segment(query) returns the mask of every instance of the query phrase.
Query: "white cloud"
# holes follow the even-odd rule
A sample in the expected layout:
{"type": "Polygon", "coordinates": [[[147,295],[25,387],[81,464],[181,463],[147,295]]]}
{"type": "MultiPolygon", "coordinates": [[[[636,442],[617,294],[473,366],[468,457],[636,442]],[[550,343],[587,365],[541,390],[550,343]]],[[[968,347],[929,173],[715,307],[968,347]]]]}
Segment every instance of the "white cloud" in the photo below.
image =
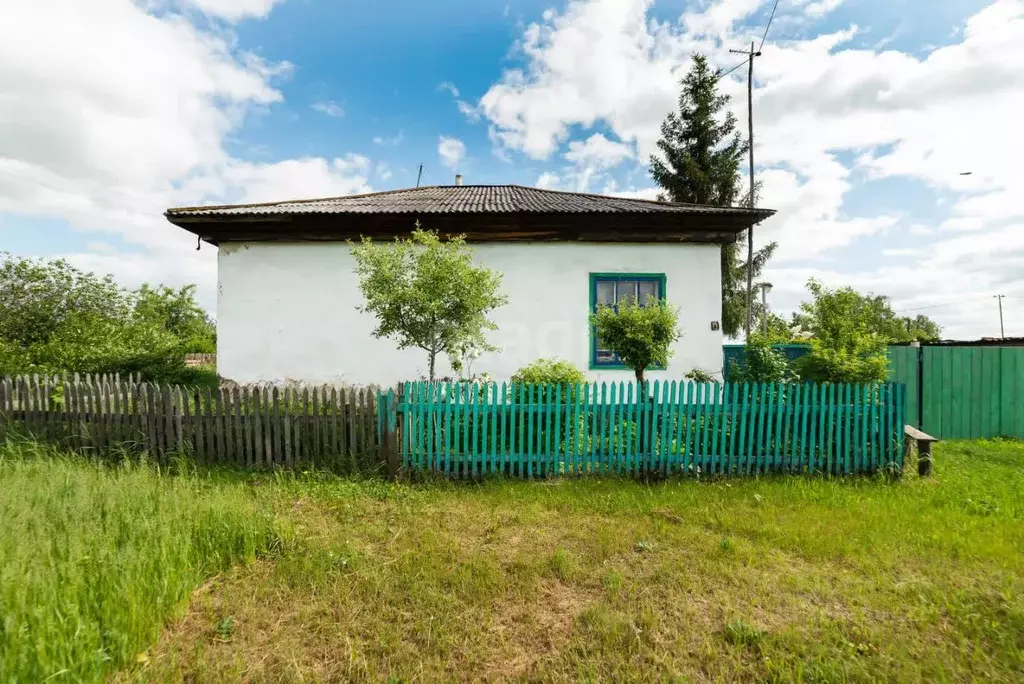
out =
{"type": "Polygon", "coordinates": [[[563,157],[567,160],[585,166],[594,166],[601,169],[611,168],[628,159],[632,158],[633,152],[628,145],[610,140],[602,134],[598,133],[592,135],[584,141],[574,141],[570,143],[568,151],[563,157]]]}
{"type": "MultiPolygon", "coordinates": [[[[287,63],[270,63],[238,49],[233,35],[225,29],[201,29],[179,14],[151,14],[131,0],[7,0],[0,30],[0,213],[65,219],[72,229],[93,234],[88,242],[130,246],[118,254],[75,255],[76,262],[102,264],[120,278],[146,271],[150,280],[182,274],[199,277],[205,303],[213,303],[213,249],[196,253],[194,238],[168,223],[161,214],[169,206],[213,201],[261,199],[342,193],[367,189],[368,160],[352,156],[331,160],[313,158],[260,164],[234,159],[224,144],[250,113],[278,103],[283,98],[273,83],[291,69],[287,63]]],[[[236,5],[237,10],[257,7],[249,3],[236,5]]]]}
{"type": "Polygon", "coordinates": [[[314,110],[331,117],[339,118],[344,117],[345,111],[343,107],[335,102],[331,101],[323,101],[314,103],[311,107],[314,110]]]}
{"type": "Polygon", "coordinates": [[[543,189],[559,189],[561,181],[560,177],[556,174],[552,172],[545,172],[540,175],[535,183],[535,187],[543,189]]]}
{"type": "Polygon", "coordinates": [[[832,11],[844,2],[844,0],[818,0],[804,4],[804,13],[808,16],[814,18],[819,18],[832,11]]]}
{"type": "Polygon", "coordinates": [[[623,141],[638,141],[641,154],[650,153],[657,138],[658,125],[674,104],[677,81],[696,42],[680,39],[663,25],[649,23],[646,14],[652,0],[574,0],[562,14],[548,11],[544,22],[528,25],[519,44],[526,61],[525,68],[508,70],[481,98],[479,108],[493,125],[500,143],[536,159],[547,159],[568,136],[572,125],[589,127],[604,119],[623,141]]]}
{"type": "Polygon", "coordinates": [[[460,163],[465,158],[466,150],[464,143],[458,139],[449,137],[441,136],[438,147],[438,153],[443,164],[449,168],[456,169],[460,163]]]}
{"type": "Polygon", "coordinates": [[[386,146],[396,146],[403,142],[404,138],[404,131],[399,131],[395,136],[377,136],[373,138],[374,144],[386,146]]]}
{"type": "Polygon", "coordinates": [[[576,190],[581,192],[589,189],[590,183],[594,176],[623,162],[633,157],[633,151],[629,146],[619,142],[611,141],[602,134],[597,133],[592,135],[584,141],[574,141],[569,144],[567,152],[563,155],[565,159],[575,165],[574,175],[576,182],[576,190]]]}
{"type": "Polygon", "coordinates": [[[284,0],[184,0],[189,4],[209,15],[219,17],[231,21],[237,21],[247,17],[264,18],[269,15],[274,5],[284,0]]]}
{"type": "Polygon", "coordinates": [[[457,100],[456,102],[459,112],[471,123],[476,123],[480,121],[482,117],[482,114],[479,108],[463,100],[457,100]]]}
{"type": "Polygon", "coordinates": [[[438,90],[444,90],[449,92],[453,97],[458,98],[460,95],[460,91],[452,82],[444,81],[438,85],[438,90]]]}

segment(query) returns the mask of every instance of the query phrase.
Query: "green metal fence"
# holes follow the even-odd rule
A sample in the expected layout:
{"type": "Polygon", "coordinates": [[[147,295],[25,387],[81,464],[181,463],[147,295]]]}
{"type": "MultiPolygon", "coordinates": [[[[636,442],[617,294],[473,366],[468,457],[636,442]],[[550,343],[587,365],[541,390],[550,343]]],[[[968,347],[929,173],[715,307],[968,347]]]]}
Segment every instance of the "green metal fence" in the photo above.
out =
{"type": "Polygon", "coordinates": [[[922,390],[921,395],[921,429],[928,434],[945,439],[972,439],[1004,436],[1024,438],[1024,347],[923,347],[921,351],[922,390]]]}
{"type": "MultiPolygon", "coordinates": [[[[918,347],[890,346],[888,352],[890,363],[889,381],[906,385],[906,419],[908,423],[935,437],[943,439],[970,439],[1000,437],[1024,438],[1024,347],[974,346],[943,345],[918,347]]],[[[740,345],[725,345],[723,352],[725,360],[742,363],[744,346],[740,345]]],[[[779,349],[791,360],[800,357],[808,348],[800,345],[780,345],[779,349]]]]}
{"type": "Polygon", "coordinates": [[[394,445],[402,467],[460,477],[502,473],[528,478],[555,475],[597,473],[646,474],[750,474],[776,472],[872,473],[887,467],[902,467],[905,390],[902,384],[858,385],[653,382],[644,387],[629,382],[574,385],[407,383],[396,393],[393,389],[380,397],[381,427],[390,433],[383,442],[394,445]]]}

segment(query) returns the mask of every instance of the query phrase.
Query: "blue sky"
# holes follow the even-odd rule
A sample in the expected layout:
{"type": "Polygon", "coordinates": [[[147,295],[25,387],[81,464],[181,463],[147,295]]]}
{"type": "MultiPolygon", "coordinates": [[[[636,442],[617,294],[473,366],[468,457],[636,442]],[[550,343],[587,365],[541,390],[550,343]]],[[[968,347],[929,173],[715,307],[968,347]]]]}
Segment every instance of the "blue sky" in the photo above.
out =
{"type": "MultiPolygon", "coordinates": [[[[346,0],[95,0],[87,8],[72,0],[11,0],[0,11],[0,163],[0,249],[27,255],[66,256],[85,268],[113,273],[124,282],[198,282],[205,305],[215,307],[215,249],[201,249],[161,218],[167,205],[285,199],[413,186],[421,162],[424,184],[450,184],[457,170],[471,183],[512,183],[651,198],[656,191],[646,171],[661,120],[674,103],[675,83],[698,50],[726,69],[738,61],[728,50],[760,39],[775,0],[617,0],[357,3],[346,0]]],[[[765,184],[762,204],[780,210],[757,234],[781,244],[771,270],[773,306],[784,312],[798,305],[810,276],[892,296],[897,310],[932,314],[954,338],[998,334],[993,294],[1006,294],[1007,334],[1024,334],[1024,217],[1016,202],[1024,188],[1016,157],[1024,142],[1012,113],[1024,103],[1023,0],[780,0],[757,70],[755,89],[757,175],[765,184]]],[[[745,67],[721,83],[745,127],[745,67]]]]}

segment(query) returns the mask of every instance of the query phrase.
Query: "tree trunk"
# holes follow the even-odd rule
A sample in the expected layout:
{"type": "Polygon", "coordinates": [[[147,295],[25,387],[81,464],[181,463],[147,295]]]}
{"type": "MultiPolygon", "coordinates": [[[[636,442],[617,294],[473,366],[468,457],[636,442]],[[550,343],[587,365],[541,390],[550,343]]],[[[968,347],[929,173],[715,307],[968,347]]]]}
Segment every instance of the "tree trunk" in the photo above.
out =
{"type": "Polygon", "coordinates": [[[435,361],[437,352],[432,350],[429,354],[429,372],[428,376],[431,383],[433,383],[435,379],[435,361]]]}

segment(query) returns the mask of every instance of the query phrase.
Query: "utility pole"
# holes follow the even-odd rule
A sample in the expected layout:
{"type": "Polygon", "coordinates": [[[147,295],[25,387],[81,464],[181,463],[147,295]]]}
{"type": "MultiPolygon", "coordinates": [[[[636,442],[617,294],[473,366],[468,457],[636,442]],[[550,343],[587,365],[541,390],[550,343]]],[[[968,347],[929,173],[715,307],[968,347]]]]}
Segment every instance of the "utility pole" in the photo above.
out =
{"type": "Polygon", "coordinates": [[[422,162],[419,166],[418,176],[417,177],[416,188],[419,188],[422,176],[423,169],[423,165],[422,162]]]}
{"type": "Polygon", "coordinates": [[[1003,314],[1002,301],[1005,296],[1001,294],[999,295],[995,295],[998,301],[999,309],[1000,324],[1001,338],[1005,339],[1005,332],[1003,314]]]}
{"type": "MultiPolygon", "coordinates": [[[[730,50],[731,53],[744,54],[748,56],[748,118],[749,150],[749,178],[750,182],[749,199],[750,209],[755,207],[754,148],[753,117],[752,106],[753,57],[760,56],[761,52],[754,49],[754,44],[752,40],[749,52],[745,50],[730,50]]],[[[748,229],[747,241],[748,247],[746,297],[747,308],[746,337],[750,338],[752,326],[752,277],[753,255],[753,223],[748,229]]]]}
{"type": "Polygon", "coordinates": [[[761,286],[762,308],[762,334],[767,335],[768,317],[767,300],[766,302],[767,294],[773,287],[771,283],[762,283],[761,286]]]}

